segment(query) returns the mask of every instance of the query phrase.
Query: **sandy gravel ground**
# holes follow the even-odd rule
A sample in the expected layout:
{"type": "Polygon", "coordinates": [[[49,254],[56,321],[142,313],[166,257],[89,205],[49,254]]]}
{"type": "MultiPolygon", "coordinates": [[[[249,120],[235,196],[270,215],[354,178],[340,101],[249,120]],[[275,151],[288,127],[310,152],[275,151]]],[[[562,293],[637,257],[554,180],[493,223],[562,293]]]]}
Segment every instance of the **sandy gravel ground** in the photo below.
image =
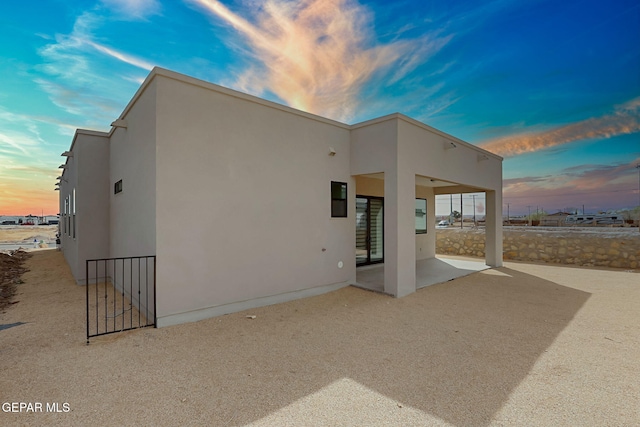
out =
{"type": "Polygon", "coordinates": [[[58,229],[57,226],[15,226],[0,226],[0,253],[6,253],[20,248],[26,251],[31,251],[43,249],[55,248],[56,233],[58,229]]]}
{"type": "Polygon", "coordinates": [[[57,226],[0,226],[0,242],[17,242],[24,241],[30,243],[36,238],[39,240],[55,240],[55,236],[57,231],[57,226]]]}
{"type": "Polygon", "coordinates": [[[640,274],[632,272],[515,263],[426,288],[401,300],[351,287],[325,295],[162,329],[143,329],[94,339],[85,346],[84,289],[75,285],[59,251],[39,251],[30,258],[14,303],[0,318],[0,325],[22,324],[0,330],[0,402],[50,403],[68,404],[69,413],[0,413],[0,425],[69,425],[346,426],[636,426],[640,424],[640,274]]]}

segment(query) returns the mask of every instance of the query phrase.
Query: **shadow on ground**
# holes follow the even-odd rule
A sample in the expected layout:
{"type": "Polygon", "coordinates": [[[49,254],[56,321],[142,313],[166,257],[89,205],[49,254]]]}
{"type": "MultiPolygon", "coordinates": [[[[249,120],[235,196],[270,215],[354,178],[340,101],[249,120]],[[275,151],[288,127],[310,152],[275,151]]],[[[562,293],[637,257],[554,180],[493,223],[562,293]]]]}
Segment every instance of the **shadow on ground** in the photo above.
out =
{"type": "MultiPolygon", "coordinates": [[[[278,344],[255,337],[270,335],[258,326],[248,325],[254,330],[249,345],[259,345],[258,354],[265,356],[246,360],[247,366],[254,366],[257,376],[262,372],[278,372],[269,395],[262,398],[278,399],[276,406],[285,406],[302,396],[289,394],[291,390],[306,390],[302,393],[313,393],[334,381],[348,378],[404,406],[415,408],[458,426],[487,425],[544,352],[549,347],[587,300],[590,294],[502,267],[485,276],[474,275],[418,291],[415,295],[398,300],[378,295],[369,295],[363,299],[360,290],[346,289],[330,296],[322,313],[297,312],[284,319],[278,344]],[[313,317],[304,322],[305,328],[295,327],[299,316],[313,317]]],[[[237,355],[244,352],[245,345],[238,343],[237,355]]]]}
{"type": "MultiPolygon", "coordinates": [[[[13,369],[11,375],[20,375],[20,399],[66,399],[74,409],[67,417],[48,421],[166,424],[176,421],[217,425],[269,424],[274,416],[302,406],[310,420],[290,419],[288,425],[312,425],[339,406],[338,399],[350,398],[352,411],[368,411],[375,416],[378,407],[370,407],[354,394],[354,384],[379,395],[392,403],[390,410],[415,410],[457,426],[487,426],[540,357],[588,300],[590,294],[504,267],[478,273],[421,290],[401,300],[352,287],[316,297],[168,328],[139,330],[98,339],[85,347],[82,322],[78,325],[68,319],[82,319],[85,293],[70,280],[61,284],[67,310],[40,311],[35,319],[6,319],[32,321],[30,325],[2,331],[8,345],[22,345],[22,368],[13,369]],[[62,328],[65,337],[30,362],[35,345],[12,331],[24,328],[62,328]],[[306,405],[299,403],[323,391],[335,393],[306,405]],[[342,391],[351,395],[339,396],[339,387],[347,380],[351,387],[342,391]]],[[[6,399],[14,398],[11,380],[4,379],[6,399]]],[[[36,294],[20,305],[38,304],[36,294]]],[[[29,268],[38,269],[36,254],[29,268]]]]}

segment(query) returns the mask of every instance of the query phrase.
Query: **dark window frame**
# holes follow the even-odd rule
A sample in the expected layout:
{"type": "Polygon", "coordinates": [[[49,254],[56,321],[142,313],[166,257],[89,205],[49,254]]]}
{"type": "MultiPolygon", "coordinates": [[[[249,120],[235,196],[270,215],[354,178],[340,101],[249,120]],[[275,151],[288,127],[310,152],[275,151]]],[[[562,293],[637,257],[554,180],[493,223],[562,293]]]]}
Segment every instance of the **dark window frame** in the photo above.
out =
{"type": "Polygon", "coordinates": [[[348,184],[345,182],[335,181],[331,181],[331,218],[348,218],[348,184]],[[335,197],[336,193],[337,192],[341,193],[339,197],[335,197]]]}
{"type": "Polygon", "coordinates": [[[72,198],[71,202],[72,206],[71,211],[72,219],[71,217],[72,229],[72,238],[76,240],[76,192],[75,187],[72,191],[72,198]]]}
{"type": "Polygon", "coordinates": [[[422,200],[426,203],[424,208],[425,212],[425,228],[423,229],[418,229],[416,225],[415,234],[427,234],[428,232],[428,216],[427,203],[427,199],[423,198],[416,198],[415,201],[422,200]]]}
{"type": "Polygon", "coordinates": [[[66,213],[67,211],[66,218],[66,224],[67,236],[71,238],[71,195],[69,194],[66,199],[66,213]]]}

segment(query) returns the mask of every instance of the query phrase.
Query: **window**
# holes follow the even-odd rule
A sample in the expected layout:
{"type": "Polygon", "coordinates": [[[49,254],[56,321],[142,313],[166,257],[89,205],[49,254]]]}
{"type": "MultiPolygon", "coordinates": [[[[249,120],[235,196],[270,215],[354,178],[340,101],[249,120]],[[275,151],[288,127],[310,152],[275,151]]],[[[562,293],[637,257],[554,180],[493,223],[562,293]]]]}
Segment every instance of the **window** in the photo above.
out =
{"type": "Polygon", "coordinates": [[[427,233],[427,203],[426,199],[417,198],[415,201],[415,230],[416,234],[423,234],[427,233]]]}
{"type": "Polygon", "coordinates": [[[118,180],[114,185],[114,194],[116,194],[122,192],[122,180],[118,180]]]}
{"type": "Polygon", "coordinates": [[[72,220],[72,236],[75,240],[76,236],[76,194],[75,187],[72,192],[72,198],[71,202],[72,210],[71,208],[72,220]]]}
{"type": "Polygon", "coordinates": [[[67,213],[66,218],[66,224],[67,236],[71,237],[71,197],[69,194],[66,198],[66,207],[65,209],[67,213]]]}
{"type": "Polygon", "coordinates": [[[62,219],[62,234],[64,235],[66,232],[66,219],[68,207],[67,204],[67,199],[65,196],[64,205],[62,219]]]}
{"type": "Polygon", "coordinates": [[[347,183],[331,181],[331,217],[347,217],[347,183]]]}

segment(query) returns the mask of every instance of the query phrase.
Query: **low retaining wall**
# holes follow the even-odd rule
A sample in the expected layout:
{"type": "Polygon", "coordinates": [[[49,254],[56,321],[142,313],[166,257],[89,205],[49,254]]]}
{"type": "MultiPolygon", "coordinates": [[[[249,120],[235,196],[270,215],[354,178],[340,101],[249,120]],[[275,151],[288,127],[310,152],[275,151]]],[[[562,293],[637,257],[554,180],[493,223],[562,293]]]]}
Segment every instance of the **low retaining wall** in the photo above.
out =
{"type": "MultiPolygon", "coordinates": [[[[595,229],[545,229],[521,227],[515,229],[503,228],[503,260],[512,260],[554,263],[587,266],[600,266],[618,268],[638,268],[640,264],[640,234],[637,228],[595,229]]],[[[483,229],[450,229],[436,230],[436,253],[469,256],[484,257],[485,234],[483,229]]]]}

